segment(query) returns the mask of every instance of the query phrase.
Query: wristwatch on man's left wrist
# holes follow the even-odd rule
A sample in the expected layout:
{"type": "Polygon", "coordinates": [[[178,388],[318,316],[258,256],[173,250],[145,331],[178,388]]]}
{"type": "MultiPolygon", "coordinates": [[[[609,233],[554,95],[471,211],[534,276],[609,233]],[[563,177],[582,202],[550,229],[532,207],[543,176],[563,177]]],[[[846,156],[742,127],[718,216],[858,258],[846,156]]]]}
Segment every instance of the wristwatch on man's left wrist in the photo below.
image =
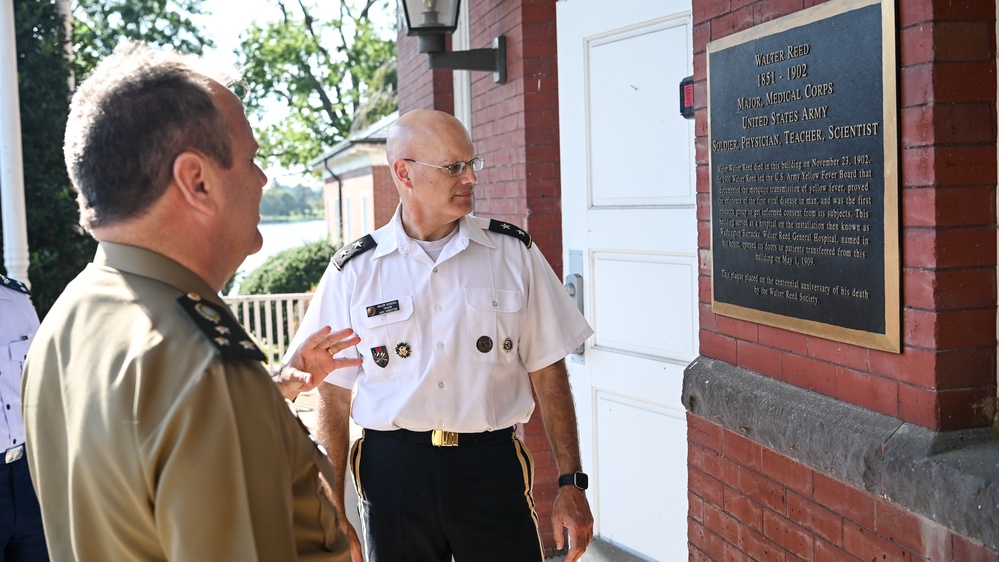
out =
{"type": "Polygon", "coordinates": [[[578,471],[573,473],[565,474],[559,476],[558,483],[559,487],[570,485],[585,491],[588,487],[588,475],[578,471]]]}

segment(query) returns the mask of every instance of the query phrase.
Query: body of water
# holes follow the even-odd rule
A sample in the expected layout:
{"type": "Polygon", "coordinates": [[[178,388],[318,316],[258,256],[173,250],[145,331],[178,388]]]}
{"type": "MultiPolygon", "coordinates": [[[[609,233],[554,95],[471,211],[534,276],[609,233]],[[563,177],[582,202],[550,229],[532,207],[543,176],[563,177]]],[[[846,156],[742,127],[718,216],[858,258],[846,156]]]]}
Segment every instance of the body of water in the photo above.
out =
{"type": "MultiPolygon", "coordinates": [[[[238,269],[240,277],[256,269],[269,257],[283,250],[327,238],[326,224],[324,220],[308,220],[310,221],[261,223],[259,229],[263,238],[263,244],[261,250],[247,257],[238,269]]],[[[236,294],[238,290],[238,280],[230,294],[236,294]]]]}

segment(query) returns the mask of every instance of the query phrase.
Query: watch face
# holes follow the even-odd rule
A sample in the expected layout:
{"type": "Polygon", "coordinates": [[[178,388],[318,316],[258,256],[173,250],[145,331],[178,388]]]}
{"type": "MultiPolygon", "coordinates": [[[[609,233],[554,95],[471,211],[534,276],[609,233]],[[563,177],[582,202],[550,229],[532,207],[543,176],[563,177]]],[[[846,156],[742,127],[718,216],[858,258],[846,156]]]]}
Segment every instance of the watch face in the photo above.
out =
{"type": "Polygon", "coordinates": [[[575,475],[575,486],[581,489],[586,490],[588,487],[588,475],[578,471],[575,475]]]}

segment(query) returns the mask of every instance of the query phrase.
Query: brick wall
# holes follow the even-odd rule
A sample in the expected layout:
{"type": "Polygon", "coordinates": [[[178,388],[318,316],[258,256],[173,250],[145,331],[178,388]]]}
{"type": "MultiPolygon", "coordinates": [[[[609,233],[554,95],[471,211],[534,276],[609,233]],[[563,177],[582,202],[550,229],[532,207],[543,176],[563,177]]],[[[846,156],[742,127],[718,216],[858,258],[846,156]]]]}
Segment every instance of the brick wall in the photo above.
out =
{"type": "Polygon", "coordinates": [[[998,553],[927,518],[908,511],[885,499],[871,495],[697,416],[688,415],[688,430],[691,440],[688,456],[690,561],[756,560],[767,561],[813,560],[818,561],[918,561],[953,562],[994,561],[999,559],[998,553]]]}
{"type": "MultiPolygon", "coordinates": [[[[528,230],[559,276],[562,268],[562,241],[561,230],[555,6],[551,0],[522,0],[507,2],[469,2],[470,44],[471,49],[491,47],[494,38],[503,33],[507,42],[507,83],[495,84],[490,72],[473,72],[471,76],[472,104],[472,137],[477,153],[486,159],[475,194],[475,214],[514,223],[528,230]]],[[[416,39],[400,35],[398,44],[400,113],[417,108],[433,108],[453,112],[453,88],[451,71],[428,71],[426,55],[416,53],[416,39]]],[[[535,463],[535,497],[544,543],[548,556],[554,552],[551,516],[558,472],[539,414],[517,431],[531,450],[535,463]]]]}
{"type": "Polygon", "coordinates": [[[398,192],[393,182],[389,166],[376,166],[372,168],[372,174],[374,210],[374,228],[379,228],[389,222],[395,212],[399,202],[398,192]]]}
{"type": "MultiPolygon", "coordinates": [[[[996,409],[996,43],[995,0],[897,2],[900,212],[902,281],[902,354],[881,352],[714,314],[711,308],[711,268],[700,270],[700,354],[848,403],[936,431],[990,426],[996,409]]],[[[830,466],[817,470],[695,415],[688,416],[691,560],[733,560],[748,557],[763,560],[999,560],[999,554],[933,520],[931,504],[921,515],[829,476],[830,466]]],[[[698,181],[698,242],[704,256],[710,251],[710,202],[706,111],[706,43],[823,2],[807,0],[693,0],[696,99],[700,101],[696,117],[698,181]]],[[[837,430],[833,420],[827,431],[837,430]]]]}

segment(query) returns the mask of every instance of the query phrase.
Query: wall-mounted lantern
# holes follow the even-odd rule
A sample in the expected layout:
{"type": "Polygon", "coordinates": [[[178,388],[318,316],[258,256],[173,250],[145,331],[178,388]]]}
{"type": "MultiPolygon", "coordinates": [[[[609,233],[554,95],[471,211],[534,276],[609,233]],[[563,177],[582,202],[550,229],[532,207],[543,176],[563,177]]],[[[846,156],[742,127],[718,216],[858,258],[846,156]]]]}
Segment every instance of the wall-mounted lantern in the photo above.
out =
{"type": "Polygon", "coordinates": [[[493,71],[494,82],[503,84],[506,80],[506,47],[505,36],[496,37],[493,42],[493,48],[475,49],[466,51],[446,52],[444,35],[453,33],[456,29],[460,4],[460,0],[403,0],[403,4],[408,35],[418,37],[418,52],[428,54],[429,69],[493,71]]]}

